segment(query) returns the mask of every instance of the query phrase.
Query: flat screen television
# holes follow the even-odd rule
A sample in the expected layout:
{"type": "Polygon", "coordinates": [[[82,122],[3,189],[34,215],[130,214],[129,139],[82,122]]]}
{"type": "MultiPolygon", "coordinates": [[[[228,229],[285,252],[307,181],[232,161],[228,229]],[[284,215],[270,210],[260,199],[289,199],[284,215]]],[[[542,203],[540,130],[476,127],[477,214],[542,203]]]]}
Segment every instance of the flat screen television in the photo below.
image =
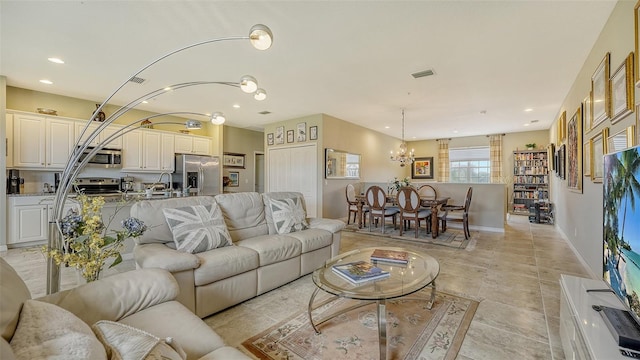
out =
{"type": "Polygon", "coordinates": [[[603,191],[604,222],[603,235],[603,277],[613,291],[623,302],[635,317],[637,323],[640,319],[640,165],[640,147],[634,147],[604,156],[603,191]]]}

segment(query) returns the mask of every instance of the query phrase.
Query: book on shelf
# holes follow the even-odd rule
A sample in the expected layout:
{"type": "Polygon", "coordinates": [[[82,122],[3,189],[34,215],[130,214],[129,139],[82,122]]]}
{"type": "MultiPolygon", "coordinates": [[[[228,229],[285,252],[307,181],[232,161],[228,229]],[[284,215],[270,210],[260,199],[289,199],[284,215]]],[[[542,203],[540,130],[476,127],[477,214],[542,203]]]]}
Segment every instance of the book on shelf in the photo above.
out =
{"type": "Polygon", "coordinates": [[[365,261],[358,261],[349,263],[333,265],[332,270],[338,275],[353,283],[358,284],[369,281],[377,280],[389,277],[390,273],[365,261]]]}
{"type": "Polygon", "coordinates": [[[408,264],[409,254],[405,251],[387,250],[379,249],[375,249],[371,256],[371,260],[376,261],[390,262],[404,264],[408,264]]]}

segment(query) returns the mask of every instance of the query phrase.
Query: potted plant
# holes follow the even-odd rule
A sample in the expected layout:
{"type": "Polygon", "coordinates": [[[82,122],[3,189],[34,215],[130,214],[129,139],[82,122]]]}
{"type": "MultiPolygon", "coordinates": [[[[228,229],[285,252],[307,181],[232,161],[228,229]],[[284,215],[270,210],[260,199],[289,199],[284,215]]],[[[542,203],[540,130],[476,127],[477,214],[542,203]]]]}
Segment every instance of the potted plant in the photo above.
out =
{"type": "Polygon", "coordinates": [[[534,150],[536,148],[536,144],[534,143],[528,143],[530,144],[525,144],[525,146],[526,146],[528,150],[534,150]]]}

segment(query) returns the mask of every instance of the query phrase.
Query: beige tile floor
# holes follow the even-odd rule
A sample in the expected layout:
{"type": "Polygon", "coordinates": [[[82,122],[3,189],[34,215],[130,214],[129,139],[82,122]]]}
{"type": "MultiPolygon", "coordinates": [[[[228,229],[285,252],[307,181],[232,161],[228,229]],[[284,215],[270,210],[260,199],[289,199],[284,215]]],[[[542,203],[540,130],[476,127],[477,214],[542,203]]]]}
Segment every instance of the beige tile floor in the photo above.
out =
{"type": "MultiPolygon", "coordinates": [[[[440,262],[441,271],[436,283],[439,290],[473,298],[481,301],[458,356],[460,360],[541,359],[564,359],[559,338],[559,275],[565,273],[586,277],[590,277],[566,243],[555,230],[553,226],[530,224],[525,217],[514,216],[510,219],[503,233],[478,232],[477,241],[464,250],[426,244],[402,244],[426,250],[440,262]]],[[[306,308],[309,297],[315,287],[308,275],[287,285],[209,317],[204,320],[221,335],[228,344],[239,347],[243,340],[306,308]]],[[[18,270],[35,297],[43,295],[45,274],[44,258],[37,248],[11,250],[0,254],[18,270]]],[[[397,245],[397,241],[344,231],[341,251],[348,251],[357,247],[397,245]]],[[[63,269],[62,288],[75,286],[77,276],[73,270],[63,269]]],[[[126,271],[134,268],[132,261],[126,261],[106,273],[126,271]]]]}

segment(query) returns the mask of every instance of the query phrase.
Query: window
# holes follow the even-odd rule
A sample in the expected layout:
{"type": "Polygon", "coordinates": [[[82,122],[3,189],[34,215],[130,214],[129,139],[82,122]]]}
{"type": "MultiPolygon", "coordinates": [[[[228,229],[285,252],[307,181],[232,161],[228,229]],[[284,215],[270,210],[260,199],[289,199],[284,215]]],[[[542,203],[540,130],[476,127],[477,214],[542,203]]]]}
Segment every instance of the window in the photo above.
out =
{"type": "Polygon", "coordinates": [[[450,171],[450,181],[456,183],[490,183],[490,149],[487,145],[480,147],[473,147],[449,149],[450,171]]]}

